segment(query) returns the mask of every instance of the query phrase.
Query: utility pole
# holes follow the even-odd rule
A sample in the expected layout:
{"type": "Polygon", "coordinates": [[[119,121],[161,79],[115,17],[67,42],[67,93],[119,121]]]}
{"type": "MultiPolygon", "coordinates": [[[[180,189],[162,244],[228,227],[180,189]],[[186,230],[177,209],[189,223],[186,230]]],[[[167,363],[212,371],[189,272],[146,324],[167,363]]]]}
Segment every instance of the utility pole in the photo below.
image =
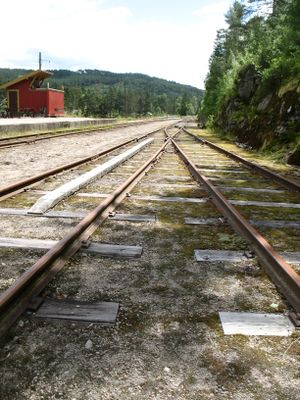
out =
{"type": "Polygon", "coordinates": [[[39,52],[39,70],[43,69],[42,68],[42,61],[47,61],[48,61],[49,65],[50,64],[50,60],[44,60],[46,59],[43,60],[42,58],[42,54],[43,53],[39,52]]]}

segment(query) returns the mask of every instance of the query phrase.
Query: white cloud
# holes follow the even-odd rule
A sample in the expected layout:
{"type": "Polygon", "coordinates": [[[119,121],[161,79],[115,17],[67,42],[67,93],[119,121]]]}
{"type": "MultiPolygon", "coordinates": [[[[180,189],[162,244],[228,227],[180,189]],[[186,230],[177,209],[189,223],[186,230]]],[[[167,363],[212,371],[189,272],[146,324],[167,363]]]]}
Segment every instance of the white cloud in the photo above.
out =
{"type": "Polygon", "coordinates": [[[224,22],[223,14],[229,7],[229,2],[222,2],[206,6],[194,13],[197,17],[189,23],[167,23],[155,21],[137,21],[129,7],[109,7],[108,0],[10,0],[5,3],[0,29],[2,40],[0,56],[0,67],[37,68],[38,51],[42,51],[44,59],[51,59],[51,65],[45,61],[43,65],[45,69],[66,68],[79,69],[94,68],[119,72],[139,72],[201,87],[201,81],[206,76],[208,62],[216,32],[224,22]],[[205,17],[209,15],[213,18],[205,17]]]}
{"type": "Polygon", "coordinates": [[[33,0],[22,1],[12,0],[4,7],[6,16],[14,15],[13,20],[4,16],[0,28],[1,37],[7,37],[9,31],[9,40],[3,40],[0,57],[0,65],[11,65],[15,59],[26,63],[32,55],[34,49],[43,51],[44,55],[53,57],[55,62],[55,58],[68,58],[81,60],[85,57],[92,60],[104,49],[108,49],[108,41],[116,42],[117,31],[122,38],[122,30],[128,18],[132,15],[129,9],[124,7],[108,8],[104,9],[100,7],[102,1],[92,0],[66,0],[62,1],[52,0],[41,1],[33,0]]]}

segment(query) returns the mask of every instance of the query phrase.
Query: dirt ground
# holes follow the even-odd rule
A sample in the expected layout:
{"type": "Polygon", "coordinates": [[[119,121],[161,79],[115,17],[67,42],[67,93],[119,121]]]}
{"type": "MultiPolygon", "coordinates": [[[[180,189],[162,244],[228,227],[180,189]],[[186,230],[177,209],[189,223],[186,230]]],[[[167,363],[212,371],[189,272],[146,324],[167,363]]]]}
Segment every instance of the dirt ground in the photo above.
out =
{"type": "MultiPolygon", "coordinates": [[[[241,263],[196,263],[194,256],[194,249],[248,250],[248,246],[226,223],[215,227],[185,225],[184,217],[222,217],[210,200],[200,204],[192,203],[145,201],[128,198],[116,209],[117,213],[156,215],[157,222],[135,222],[108,220],[98,228],[92,238],[95,242],[143,246],[143,253],[140,259],[114,259],[84,254],[76,255],[48,286],[44,295],[51,298],[92,302],[111,301],[121,303],[116,327],[40,320],[29,314],[20,318],[3,343],[0,352],[0,398],[7,400],[65,399],[70,400],[216,400],[299,400],[300,368],[300,335],[298,331],[289,337],[261,337],[238,335],[224,336],[218,311],[276,312],[287,314],[289,306],[263,271],[255,258],[241,263]]],[[[207,198],[207,193],[194,182],[183,163],[170,145],[161,159],[133,191],[132,195],[157,195],[167,197],[207,198]]],[[[60,238],[76,224],[77,220],[0,216],[1,236],[46,238],[60,238]]],[[[106,176],[87,186],[81,192],[107,193],[125,179],[124,165],[128,166],[126,175],[143,163],[164,142],[164,134],[156,134],[154,143],[106,176]]],[[[40,257],[41,253],[17,249],[0,249],[0,290],[3,290],[40,257]]],[[[55,210],[75,211],[92,210],[102,199],[73,196],[56,205],[55,210]]],[[[20,174],[22,151],[18,148],[11,150],[16,167],[7,180],[15,179],[20,174]]],[[[69,138],[64,147],[73,157],[84,151],[76,148],[75,138],[69,138]]],[[[23,207],[27,193],[4,203],[6,207],[23,207]]],[[[29,158],[34,157],[24,154],[25,173],[32,174],[29,158]]],[[[108,134],[101,145],[109,147],[112,143],[108,134]]],[[[38,167],[46,169],[50,164],[51,156],[38,167]]],[[[67,157],[65,152],[59,158],[60,163],[67,157]]],[[[299,211],[290,218],[300,219],[299,211]]],[[[285,248],[293,251],[292,244],[288,243],[285,248]]],[[[124,140],[124,133],[120,133],[119,141],[124,140]]],[[[259,184],[256,179],[253,188],[259,184]]]]}

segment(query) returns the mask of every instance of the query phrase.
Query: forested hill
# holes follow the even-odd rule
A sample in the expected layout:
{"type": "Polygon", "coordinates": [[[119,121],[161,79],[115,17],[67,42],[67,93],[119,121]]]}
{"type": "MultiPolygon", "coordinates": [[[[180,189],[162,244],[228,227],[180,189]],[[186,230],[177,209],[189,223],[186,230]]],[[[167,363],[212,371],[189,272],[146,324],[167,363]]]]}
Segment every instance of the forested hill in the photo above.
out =
{"type": "Polygon", "coordinates": [[[205,92],[199,117],[207,125],[211,126],[217,131],[231,135],[237,140],[252,147],[267,149],[278,155],[282,154],[289,163],[300,165],[300,0],[245,0],[234,2],[225,17],[228,27],[218,31],[213,52],[210,59],[210,70],[206,79],[205,92]]]}
{"type": "MultiPolygon", "coordinates": [[[[66,107],[67,111],[80,110],[85,115],[105,116],[109,115],[113,116],[120,115],[144,115],[148,113],[155,114],[172,114],[179,113],[183,115],[192,114],[196,114],[203,91],[194,87],[141,74],[133,73],[116,73],[104,71],[86,69],[75,72],[67,70],[57,70],[49,71],[54,74],[50,81],[51,87],[58,88],[64,87],[66,107]]],[[[0,69],[0,83],[8,81],[28,72],[28,70],[16,69],[0,69]]]]}

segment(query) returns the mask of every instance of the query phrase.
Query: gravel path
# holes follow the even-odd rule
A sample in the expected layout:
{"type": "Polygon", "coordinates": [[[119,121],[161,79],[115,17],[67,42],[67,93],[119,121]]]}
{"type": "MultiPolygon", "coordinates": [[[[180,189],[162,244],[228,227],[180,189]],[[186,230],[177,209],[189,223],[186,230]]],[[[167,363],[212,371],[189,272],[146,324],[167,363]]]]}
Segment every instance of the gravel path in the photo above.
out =
{"type": "MultiPolygon", "coordinates": [[[[142,135],[150,131],[166,125],[166,121],[159,121],[141,125],[104,131],[93,133],[55,138],[50,140],[42,141],[29,145],[23,145],[12,148],[4,149],[0,149],[0,168],[1,186],[39,173],[63,164],[69,163],[101,151],[113,146],[133,137],[142,135]]],[[[171,123],[176,121],[169,121],[171,123]]]]}

